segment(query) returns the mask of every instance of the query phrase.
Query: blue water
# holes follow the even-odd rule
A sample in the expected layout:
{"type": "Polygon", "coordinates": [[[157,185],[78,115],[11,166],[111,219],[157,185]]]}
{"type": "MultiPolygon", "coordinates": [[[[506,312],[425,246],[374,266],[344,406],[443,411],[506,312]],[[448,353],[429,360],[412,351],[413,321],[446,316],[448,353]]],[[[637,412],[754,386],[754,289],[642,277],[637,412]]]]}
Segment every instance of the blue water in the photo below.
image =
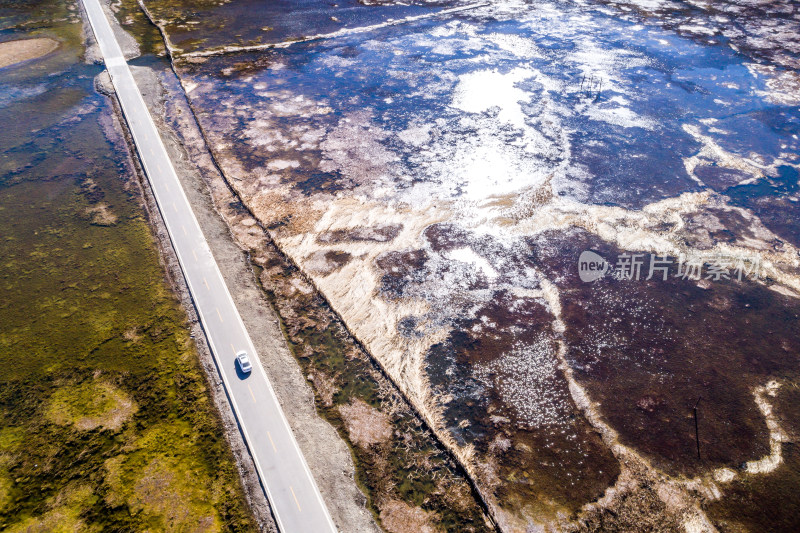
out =
{"type": "MultiPolygon", "coordinates": [[[[440,122],[437,128],[454,138],[472,136],[485,122],[463,121],[469,115],[450,106],[460,75],[492,68],[503,74],[520,67],[536,71],[557,82],[558,88],[548,91],[533,78],[519,82],[517,87],[531,94],[530,102],[521,104],[527,124],[546,136],[566,133],[569,154],[555,141],[549,153],[531,155],[531,164],[561,169],[555,192],[584,202],[638,208],[658,200],[710,187],[724,194],[735,183],[697,183],[687,172],[683,160],[697,153],[703,146],[683,128],[689,124],[736,157],[750,158],[756,153],[768,166],[782,154],[798,154],[799,109],[770,103],[764,96],[768,90],[764,76],[754,76],[746,66],[750,60],[721,42],[713,44],[682,37],[654,25],[638,25],[601,12],[562,7],[560,12],[535,11],[511,20],[480,10],[439,19],[431,19],[333,39],[301,44],[264,54],[217,57],[190,74],[213,83],[215,89],[193,96],[195,103],[212,110],[226,99],[254,107],[299,95],[334,108],[327,116],[285,116],[274,120],[275,127],[290,129],[301,124],[330,128],[348,114],[366,110],[373,124],[390,135],[379,141],[398,158],[392,170],[398,191],[416,182],[439,179],[425,174],[426,157],[396,139],[395,134],[415,124],[440,122]],[[650,127],[625,127],[596,119],[592,113],[619,107],[618,101],[650,127]],[[537,55],[514,54],[487,40],[494,34],[516,37],[539,48],[537,55]],[[594,42],[601,61],[608,54],[620,57],[609,69],[595,63],[591,53],[579,59],[575,54],[588,41],[594,42]],[[266,66],[282,64],[284,68],[249,68],[240,74],[222,73],[225,68],[257,61],[266,66]],[[266,102],[253,87],[261,82],[274,92],[266,102]],[[602,79],[599,93],[585,94],[590,76],[596,88],[602,79]],[[547,122],[553,117],[559,121],[548,134],[547,122]],[[449,35],[435,34],[449,27],[449,35]]],[[[313,193],[313,183],[338,183],[341,189],[351,187],[349,177],[338,172],[323,177],[311,162],[320,159],[318,150],[308,149],[308,162],[290,173],[289,181],[303,184],[303,194],[313,193]]],[[[763,211],[779,210],[779,219],[797,214],[794,199],[763,206],[758,197],[790,194],[787,188],[765,186],[749,189],[750,200],[738,203],[763,211]]],[[[243,159],[255,165],[269,156],[241,142],[236,146],[243,159]]],[[[501,127],[493,134],[510,146],[521,137],[513,128],[501,127]]],[[[799,234],[783,226],[771,227],[795,243],[799,234]]],[[[244,130],[248,117],[242,113],[237,119],[244,130]]],[[[304,150],[292,150],[302,160],[304,150]]],[[[224,134],[235,137],[238,128],[224,134]]],[[[492,109],[482,114],[492,118],[492,109]]]]}

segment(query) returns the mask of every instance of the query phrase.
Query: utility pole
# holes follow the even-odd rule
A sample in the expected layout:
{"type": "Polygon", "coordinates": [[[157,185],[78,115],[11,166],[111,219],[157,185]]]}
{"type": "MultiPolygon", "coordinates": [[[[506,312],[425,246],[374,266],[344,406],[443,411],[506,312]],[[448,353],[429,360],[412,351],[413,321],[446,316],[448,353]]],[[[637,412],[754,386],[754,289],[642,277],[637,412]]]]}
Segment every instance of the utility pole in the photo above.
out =
{"type": "Polygon", "coordinates": [[[698,417],[697,408],[700,401],[702,397],[698,397],[698,399],[694,406],[693,410],[695,427],[696,447],[698,460],[702,459],[701,458],[700,450],[699,433],[698,417]]]}

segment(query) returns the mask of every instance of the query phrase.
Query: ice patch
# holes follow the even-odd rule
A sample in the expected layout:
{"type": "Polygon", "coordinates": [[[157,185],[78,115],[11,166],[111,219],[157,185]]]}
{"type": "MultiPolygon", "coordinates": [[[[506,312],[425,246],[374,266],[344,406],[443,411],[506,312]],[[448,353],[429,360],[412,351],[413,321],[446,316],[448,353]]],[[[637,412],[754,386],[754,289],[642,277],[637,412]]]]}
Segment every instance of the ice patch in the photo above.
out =
{"type": "Polygon", "coordinates": [[[274,170],[284,170],[288,168],[296,168],[300,166],[299,161],[293,160],[273,160],[266,164],[268,168],[274,170]]]}
{"type": "Polygon", "coordinates": [[[587,111],[587,115],[594,120],[608,123],[626,128],[641,128],[651,130],[655,130],[655,121],[642,117],[634,112],[630,109],[624,107],[608,108],[590,107],[587,111]]]}
{"type": "Polygon", "coordinates": [[[470,247],[463,247],[448,252],[446,256],[450,259],[470,264],[476,267],[484,273],[488,279],[492,280],[498,277],[498,273],[489,263],[486,259],[476,253],[470,247]]]}
{"type": "Polygon", "coordinates": [[[535,72],[524,68],[516,68],[504,75],[496,70],[483,70],[474,72],[461,76],[452,101],[451,106],[470,113],[480,113],[496,107],[500,109],[498,120],[519,127],[525,126],[525,116],[519,102],[530,102],[531,94],[516,87],[517,83],[535,76],[535,72]]]}
{"type": "Polygon", "coordinates": [[[705,26],[699,25],[679,25],[679,30],[695,34],[712,35],[716,35],[716,30],[705,26]]]}
{"type": "Polygon", "coordinates": [[[661,7],[671,3],[667,0],[634,0],[633,3],[638,7],[649,10],[655,10],[661,8],[661,7]]]}
{"type": "MultiPolygon", "coordinates": [[[[538,160],[520,148],[507,143],[489,128],[484,128],[477,136],[457,142],[455,146],[449,145],[438,146],[430,153],[423,154],[429,159],[427,171],[432,178],[440,180],[439,185],[429,183],[421,185],[429,196],[441,197],[443,191],[448,191],[451,197],[463,199],[473,204],[482,204],[494,197],[511,194],[522,189],[534,186],[544,181],[548,167],[536,164],[538,160]]],[[[530,143],[535,146],[535,142],[532,138],[530,143]]]]}
{"type": "Polygon", "coordinates": [[[430,131],[433,126],[429,125],[412,126],[398,133],[397,137],[402,141],[413,146],[418,147],[428,142],[430,138],[430,131]]]}
{"type": "Polygon", "coordinates": [[[503,50],[512,53],[515,57],[528,59],[535,58],[542,58],[543,55],[540,49],[528,39],[515,35],[497,33],[493,33],[485,37],[485,38],[503,50]]]}

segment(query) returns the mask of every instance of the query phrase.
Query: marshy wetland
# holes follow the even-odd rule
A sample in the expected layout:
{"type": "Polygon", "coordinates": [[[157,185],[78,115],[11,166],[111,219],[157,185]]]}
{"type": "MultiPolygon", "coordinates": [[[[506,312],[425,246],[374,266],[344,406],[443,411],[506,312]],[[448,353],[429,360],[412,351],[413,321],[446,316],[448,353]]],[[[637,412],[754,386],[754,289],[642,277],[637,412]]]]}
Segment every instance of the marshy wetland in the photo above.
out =
{"type": "MultiPolygon", "coordinates": [[[[650,531],[723,532],[798,531],[800,462],[796,448],[800,407],[800,230],[798,222],[800,6],[795,2],[659,0],[501,1],[435,16],[458,2],[287,2],[125,0],[116,7],[121,22],[147,54],[168,54],[174,70],[161,77],[168,104],[163,118],[183,140],[214,157],[207,178],[217,209],[248,256],[314,396],[317,411],[349,446],[366,507],[385,531],[650,531]],[[620,268],[635,257],[640,270],[581,281],[579,257],[589,250],[620,268]],[[200,133],[181,131],[183,119],[200,133]]],[[[90,527],[162,528],[192,517],[200,528],[252,528],[178,305],[163,277],[121,140],[86,144],[114,128],[109,103],[91,90],[98,67],[81,64],[76,10],[30,7],[31,17],[49,15],[59,24],[30,24],[13,1],[4,12],[4,39],[17,32],[62,43],[54,52],[3,72],[0,119],[12,127],[0,132],[3,301],[0,484],[2,528],[71,521],[90,527]]]]}
{"type": "Polygon", "coordinates": [[[0,40],[45,39],[59,43],[50,53],[0,70],[0,154],[0,287],[0,528],[4,531],[250,531],[254,527],[241,484],[188,329],[186,314],[169,284],[121,130],[109,99],[94,92],[94,80],[103,68],[85,64],[82,27],[75,3],[42,1],[0,3],[0,40]]]}
{"type": "MultiPolygon", "coordinates": [[[[747,2],[506,2],[364,31],[318,31],[300,15],[285,42],[271,48],[271,11],[236,1],[203,8],[191,25],[179,5],[143,1],[173,45],[172,60],[210,148],[232,188],[282,252],[299,268],[466,470],[501,530],[569,529],[694,531],[793,530],[792,513],[755,512],[768,503],[793,509],[792,408],[798,365],[798,203],[797,6],[762,1],[754,11],[747,2]],[[610,260],[625,255],[669,257],[677,269],[688,259],[706,270],[698,279],[674,269],[664,281],[641,279],[606,279],[587,285],[578,279],[578,257],[591,248],[610,260]],[[759,278],[729,276],[736,261],[760,265],[759,278]],[[707,275],[719,257],[732,263],[725,277],[707,275]],[[214,39],[191,41],[213,19],[214,39]],[[228,16],[245,6],[252,10],[250,22],[228,16]]],[[[393,15],[394,3],[359,7],[371,21],[393,15]]]]}

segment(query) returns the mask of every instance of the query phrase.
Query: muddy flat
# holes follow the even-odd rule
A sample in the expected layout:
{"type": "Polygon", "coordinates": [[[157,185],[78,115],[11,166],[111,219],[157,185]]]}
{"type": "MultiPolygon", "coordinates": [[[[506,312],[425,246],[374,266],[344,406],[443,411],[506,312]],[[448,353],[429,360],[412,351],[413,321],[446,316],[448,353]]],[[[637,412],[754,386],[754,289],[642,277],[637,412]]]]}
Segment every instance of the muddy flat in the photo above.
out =
{"type": "Polygon", "coordinates": [[[48,38],[31,38],[4,42],[0,43],[0,68],[4,68],[13,65],[26,61],[42,57],[56,50],[59,46],[59,41],[48,38]]]}

